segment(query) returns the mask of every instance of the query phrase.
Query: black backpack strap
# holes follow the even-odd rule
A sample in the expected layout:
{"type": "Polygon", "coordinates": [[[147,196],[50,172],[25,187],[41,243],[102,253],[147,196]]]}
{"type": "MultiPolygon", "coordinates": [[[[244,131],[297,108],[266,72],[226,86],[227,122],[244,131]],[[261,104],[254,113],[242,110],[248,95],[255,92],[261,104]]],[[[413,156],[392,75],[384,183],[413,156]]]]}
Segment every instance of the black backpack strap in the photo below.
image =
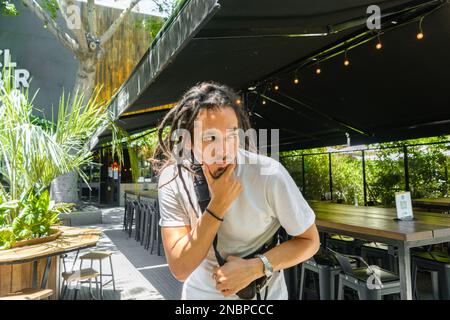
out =
{"type": "Polygon", "coordinates": [[[218,251],[217,246],[218,237],[216,233],[214,240],[213,241],[213,246],[215,254],[217,261],[218,262],[220,266],[222,266],[224,265],[226,261],[223,258],[218,251]]]}

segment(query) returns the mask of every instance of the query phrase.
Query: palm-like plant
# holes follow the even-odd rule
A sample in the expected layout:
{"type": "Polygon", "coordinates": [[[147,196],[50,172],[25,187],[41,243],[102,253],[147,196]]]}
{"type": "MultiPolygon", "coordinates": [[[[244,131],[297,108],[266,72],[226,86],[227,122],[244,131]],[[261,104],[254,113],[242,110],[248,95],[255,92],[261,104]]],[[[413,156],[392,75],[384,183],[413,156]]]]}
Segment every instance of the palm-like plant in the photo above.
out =
{"type": "MultiPolygon", "coordinates": [[[[89,149],[87,143],[89,139],[100,126],[112,125],[112,118],[102,102],[98,102],[98,88],[85,104],[83,94],[76,93],[73,97],[62,95],[59,104],[57,117],[46,126],[42,126],[32,114],[33,106],[27,91],[15,89],[12,85],[13,80],[9,69],[3,69],[3,80],[0,84],[0,161],[3,165],[0,168],[0,176],[5,183],[5,187],[0,185],[0,248],[2,245],[1,234],[7,234],[9,244],[12,231],[16,240],[45,235],[49,228],[31,228],[30,224],[44,224],[48,222],[55,223],[53,214],[46,215],[41,212],[54,212],[55,205],[49,202],[48,193],[51,182],[57,177],[73,171],[77,172],[82,179],[86,180],[86,176],[80,168],[84,165],[89,165],[93,162],[92,153],[89,149]],[[24,213],[28,210],[35,211],[35,219],[24,213]],[[36,212],[41,210],[40,216],[36,212]]],[[[113,148],[113,152],[117,153],[121,160],[121,148],[113,148]]],[[[113,133],[118,134],[122,131],[115,127],[113,133]]]]}

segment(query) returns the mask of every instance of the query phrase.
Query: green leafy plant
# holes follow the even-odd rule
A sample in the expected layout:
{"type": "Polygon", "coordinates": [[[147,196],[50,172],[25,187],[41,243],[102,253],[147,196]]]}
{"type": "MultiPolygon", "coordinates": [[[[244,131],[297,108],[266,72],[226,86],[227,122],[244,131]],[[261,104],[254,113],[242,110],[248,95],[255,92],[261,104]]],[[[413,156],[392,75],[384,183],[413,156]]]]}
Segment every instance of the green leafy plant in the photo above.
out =
{"type": "MultiPolygon", "coordinates": [[[[0,149],[0,175],[3,186],[0,185],[0,248],[8,248],[17,240],[30,239],[48,235],[50,226],[57,223],[57,214],[63,211],[67,212],[74,206],[70,204],[56,204],[50,200],[49,191],[51,182],[60,175],[75,171],[85,182],[87,178],[81,167],[93,164],[93,155],[87,143],[97,129],[102,126],[114,127],[113,120],[102,102],[98,102],[99,88],[86,102],[82,94],[75,93],[73,97],[62,95],[59,104],[57,117],[51,121],[37,121],[33,113],[33,99],[29,99],[28,92],[14,88],[11,70],[4,69],[0,89],[0,149]]],[[[113,142],[113,150],[123,162],[122,149],[115,146],[115,136],[113,142]]],[[[112,131],[116,133],[122,132],[116,128],[112,131]]]]}

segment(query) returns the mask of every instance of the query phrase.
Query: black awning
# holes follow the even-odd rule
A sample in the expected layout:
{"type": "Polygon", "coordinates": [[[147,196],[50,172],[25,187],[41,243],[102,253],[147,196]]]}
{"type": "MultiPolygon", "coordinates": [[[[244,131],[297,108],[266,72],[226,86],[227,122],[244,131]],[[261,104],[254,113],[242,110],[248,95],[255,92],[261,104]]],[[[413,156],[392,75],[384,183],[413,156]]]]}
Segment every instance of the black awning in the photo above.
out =
{"type": "MultiPolygon", "coordinates": [[[[311,1],[225,0],[191,0],[185,2],[178,15],[152,46],[109,106],[118,117],[121,125],[129,132],[136,132],[157,125],[167,110],[159,107],[176,101],[189,87],[200,81],[212,80],[224,83],[243,93],[245,102],[252,112],[252,121],[256,128],[280,128],[280,141],[282,149],[301,148],[343,144],[350,135],[352,144],[397,140],[450,133],[450,83],[448,79],[450,68],[450,6],[443,1],[378,1],[383,18],[380,38],[384,48],[376,50],[377,33],[369,32],[365,24],[367,7],[373,2],[361,0],[338,1],[320,0],[311,1]],[[416,40],[420,17],[425,16],[422,20],[424,39],[416,40]],[[347,47],[348,67],[343,66],[344,51],[347,47]],[[320,61],[321,75],[315,75],[316,61],[320,61]],[[292,82],[297,73],[300,84],[292,82]],[[272,89],[275,83],[279,86],[279,90],[272,89]]],[[[110,134],[106,130],[98,136],[100,142],[107,140],[110,134]]]]}

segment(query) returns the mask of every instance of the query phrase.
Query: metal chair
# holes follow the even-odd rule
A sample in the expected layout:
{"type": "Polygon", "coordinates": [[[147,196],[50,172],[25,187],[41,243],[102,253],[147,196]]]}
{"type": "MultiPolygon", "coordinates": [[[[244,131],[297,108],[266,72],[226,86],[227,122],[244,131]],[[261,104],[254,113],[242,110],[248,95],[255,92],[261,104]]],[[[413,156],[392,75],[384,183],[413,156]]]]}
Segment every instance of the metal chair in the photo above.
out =
{"type": "Polygon", "coordinates": [[[135,228],[135,240],[139,242],[141,234],[140,235],[141,227],[141,220],[142,216],[141,211],[141,202],[135,202],[134,212],[135,228]]]}
{"type": "Polygon", "coordinates": [[[370,266],[361,256],[348,255],[344,255],[330,249],[331,252],[333,252],[343,271],[339,275],[338,300],[343,300],[344,296],[344,287],[347,287],[356,291],[360,300],[381,300],[384,296],[394,294],[400,294],[400,278],[395,274],[377,266],[370,266]],[[349,258],[357,259],[364,267],[354,268],[351,264],[349,258]]]}
{"type": "Polygon", "coordinates": [[[431,274],[433,295],[434,299],[449,300],[450,298],[450,254],[446,252],[434,251],[428,251],[424,252],[419,252],[413,253],[412,259],[413,287],[413,292],[417,300],[417,275],[418,271],[428,272],[431,274]]]}
{"type": "Polygon", "coordinates": [[[391,250],[387,244],[376,242],[370,242],[362,245],[361,250],[361,257],[371,265],[377,265],[383,268],[398,274],[398,258],[394,256],[393,252],[391,250]]]}
{"type": "MultiPolygon", "coordinates": [[[[299,299],[302,300],[303,298],[305,286],[306,272],[304,271],[309,271],[318,275],[318,281],[319,289],[318,291],[320,300],[335,300],[337,288],[336,283],[336,279],[341,271],[341,268],[335,256],[322,246],[317,254],[308,260],[302,263],[300,269],[299,299]]],[[[357,262],[353,259],[351,262],[352,266],[357,262]]]]}
{"type": "Polygon", "coordinates": [[[336,234],[329,236],[325,241],[325,246],[338,252],[341,252],[345,254],[354,255],[361,255],[361,246],[363,241],[356,239],[352,237],[336,234]]]}
{"type": "Polygon", "coordinates": [[[154,237],[152,238],[151,245],[150,254],[154,253],[153,252],[153,247],[156,241],[157,252],[157,255],[160,256],[161,254],[161,247],[162,241],[161,232],[159,224],[160,217],[159,208],[159,204],[157,200],[156,199],[152,205],[152,218],[153,216],[152,223],[152,233],[154,237]]]}

